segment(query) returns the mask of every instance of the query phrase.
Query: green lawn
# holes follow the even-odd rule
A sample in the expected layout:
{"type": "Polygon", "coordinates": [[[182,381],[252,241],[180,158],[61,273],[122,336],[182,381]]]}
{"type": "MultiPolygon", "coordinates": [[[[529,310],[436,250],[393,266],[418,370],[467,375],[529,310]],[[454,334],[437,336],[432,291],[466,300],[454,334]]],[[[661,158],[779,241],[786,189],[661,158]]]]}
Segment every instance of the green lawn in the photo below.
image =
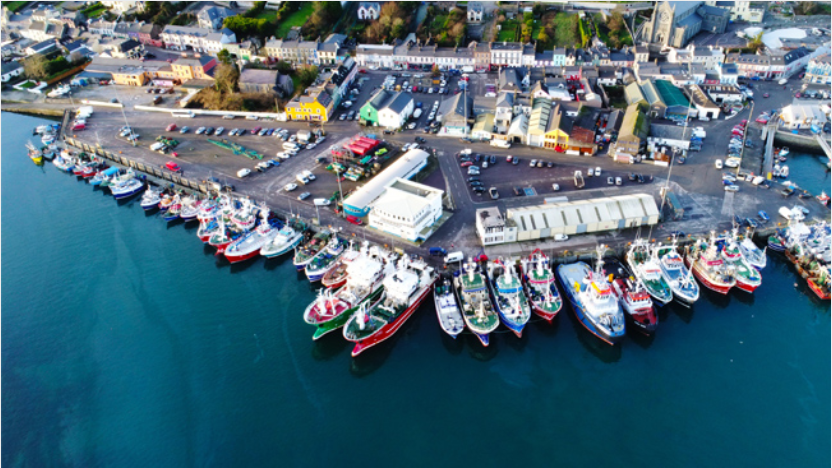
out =
{"type": "Polygon", "coordinates": [[[509,42],[513,42],[516,40],[517,30],[519,23],[515,20],[507,20],[501,24],[501,29],[498,34],[496,41],[501,42],[505,41],[509,42]]]}
{"type": "Polygon", "coordinates": [[[292,27],[301,26],[309,19],[314,11],[314,4],[311,2],[304,2],[300,10],[297,11],[291,15],[278,26],[276,36],[283,39],[288,33],[292,27]]]}
{"type": "Polygon", "coordinates": [[[103,5],[99,5],[97,6],[91,7],[87,10],[82,11],[87,18],[95,18],[100,16],[108,11],[107,7],[103,5]]]}
{"type": "Polygon", "coordinates": [[[277,15],[277,10],[274,10],[266,9],[258,15],[257,14],[256,19],[265,19],[269,21],[271,21],[275,19],[277,15]]]}
{"type": "Polygon", "coordinates": [[[29,2],[23,1],[10,1],[8,2],[4,2],[4,6],[5,6],[12,12],[16,12],[19,10],[29,2]]]}

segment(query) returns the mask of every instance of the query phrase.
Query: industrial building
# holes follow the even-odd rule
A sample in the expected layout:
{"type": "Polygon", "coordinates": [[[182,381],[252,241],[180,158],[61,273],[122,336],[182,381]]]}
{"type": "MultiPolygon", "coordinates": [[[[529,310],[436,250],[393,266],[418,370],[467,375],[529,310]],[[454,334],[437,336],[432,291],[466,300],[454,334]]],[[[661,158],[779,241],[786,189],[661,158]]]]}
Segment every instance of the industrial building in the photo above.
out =
{"type": "Polygon", "coordinates": [[[403,155],[386,169],[380,173],[344,200],[343,207],[346,213],[360,217],[366,216],[370,211],[370,204],[383,193],[385,189],[399,178],[409,179],[427,165],[428,153],[418,149],[412,149],[403,155]]]}
{"type": "Polygon", "coordinates": [[[482,245],[491,245],[499,243],[496,239],[526,241],[552,238],[556,234],[581,234],[599,232],[654,225],[659,222],[660,212],[653,197],[647,194],[626,195],[556,203],[508,209],[503,220],[498,213],[490,213],[480,220],[483,210],[477,212],[478,232],[482,245]],[[483,226],[481,230],[479,224],[483,226]]]}
{"type": "Polygon", "coordinates": [[[425,241],[433,232],[434,224],[443,216],[442,203],[443,191],[438,189],[401,178],[397,178],[372,202],[368,220],[369,227],[397,236],[412,242],[425,241]]]}

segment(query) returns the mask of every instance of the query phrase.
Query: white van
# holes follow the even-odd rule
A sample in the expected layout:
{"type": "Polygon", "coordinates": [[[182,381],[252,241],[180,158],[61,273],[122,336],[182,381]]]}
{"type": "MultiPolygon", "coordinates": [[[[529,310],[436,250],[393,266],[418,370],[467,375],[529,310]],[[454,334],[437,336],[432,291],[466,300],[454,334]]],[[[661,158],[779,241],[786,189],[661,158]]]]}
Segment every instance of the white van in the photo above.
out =
{"type": "Polygon", "coordinates": [[[255,121],[259,120],[259,117],[256,115],[247,115],[246,118],[246,120],[255,121]]]}
{"type": "Polygon", "coordinates": [[[331,203],[329,199],[323,198],[317,198],[313,200],[314,205],[317,206],[327,206],[331,203]]]}
{"type": "Polygon", "coordinates": [[[445,264],[455,263],[457,262],[461,262],[464,260],[464,256],[463,252],[459,251],[455,251],[457,252],[452,252],[448,254],[445,258],[445,264]]]}
{"type": "Polygon", "coordinates": [[[244,178],[251,174],[251,170],[246,168],[245,168],[243,169],[242,169],[237,172],[237,176],[240,178],[244,178]]]}
{"type": "Polygon", "coordinates": [[[511,145],[508,141],[502,140],[492,140],[491,142],[491,146],[507,149],[511,147],[511,145]]]}
{"type": "Polygon", "coordinates": [[[722,169],[723,167],[723,163],[721,159],[716,159],[715,162],[715,168],[718,169],[722,169]]]}
{"type": "Polygon", "coordinates": [[[296,143],[292,142],[286,142],[284,143],[283,144],[283,148],[286,150],[292,151],[296,151],[300,148],[299,147],[296,143]]]}
{"type": "Polygon", "coordinates": [[[422,110],[421,108],[417,108],[414,112],[413,114],[413,118],[415,119],[419,119],[420,118],[422,114],[422,110]]]}
{"type": "Polygon", "coordinates": [[[296,180],[301,183],[301,184],[306,185],[309,183],[309,180],[301,174],[297,174],[296,176],[296,180]]]}

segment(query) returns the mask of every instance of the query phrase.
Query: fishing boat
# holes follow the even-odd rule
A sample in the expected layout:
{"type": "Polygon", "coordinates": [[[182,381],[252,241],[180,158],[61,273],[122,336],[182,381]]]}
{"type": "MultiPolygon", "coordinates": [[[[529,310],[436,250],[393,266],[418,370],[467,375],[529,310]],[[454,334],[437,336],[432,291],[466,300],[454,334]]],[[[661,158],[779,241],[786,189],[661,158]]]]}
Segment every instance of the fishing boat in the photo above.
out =
{"type": "Polygon", "coordinates": [[[629,249],[627,256],[627,262],[637,280],[642,283],[655,302],[659,305],[665,305],[673,299],[673,293],[670,286],[662,275],[661,266],[656,254],[656,250],[649,245],[642,239],[636,239],[629,249]]]}
{"type": "Polygon", "coordinates": [[[382,284],[385,277],[395,272],[395,255],[373,246],[371,255],[366,252],[348,265],[348,278],[345,285],[335,290],[324,288],[320,289],[318,298],[307,307],[304,313],[304,321],[317,327],[312,340],[317,340],[326,334],[343,326],[357,310],[359,306],[372,307],[376,305],[381,298],[383,290],[382,284]]]}
{"type": "Polygon", "coordinates": [[[211,236],[219,231],[219,223],[215,220],[207,220],[201,221],[197,232],[197,236],[201,242],[206,243],[208,242],[211,236]]]}
{"type": "Polygon", "coordinates": [[[267,258],[273,258],[289,252],[297,246],[303,238],[305,227],[303,224],[295,219],[290,219],[278,232],[276,236],[262,247],[260,253],[267,258]]]}
{"type": "Polygon", "coordinates": [[[715,235],[712,231],[710,240],[698,239],[694,244],[686,246],[685,263],[691,270],[697,279],[706,287],[711,290],[721,294],[726,294],[737,284],[731,267],[725,264],[719,253],[715,235]]]}
{"type": "Polygon", "coordinates": [[[815,270],[814,275],[807,278],[807,284],[814,293],[822,300],[830,300],[830,276],[830,265],[825,265],[815,270]]]}
{"type": "Polygon", "coordinates": [[[176,194],[167,209],[163,214],[164,221],[169,222],[179,219],[182,208],[181,200],[180,195],[176,194]]]}
{"type": "Polygon", "coordinates": [[[767,238],[767,248],[775,252],[783,253],[786,249],[784,235],[784,230],[780,229],[776,229],[774,233],[767,238]]]}
{"type": "Polygon", "coordinates": [[[140,202],[140,206],[145,210],[148,211],[158,207],[159,202],[161,201],[161,197],[162,191],[148,188],[143,195],[140,202]]]}
{"type": "Polygon", "coordinates": [[[737,230],[735,227],[729,236],[722,240],[723,245],[722,256],[728,266],[732,266],[737,288],[746,292],[753,292],[756,288],[760,286],[762,279],[760,272],[746,261],[741,252],[737,238],[737,230]]]}
{"type": "Polygon", "coordinates": [[[47,145],[54,143],[57,139],[56,135],[52,133],[47,133],[42,136],[41,140],[42,144],[47,145]]]}
{"type": "Polygon", "coordinates": [[[684,261],[677,249],[675,236],[670,246],[657,246],[656,253],[659,259],[659,264],[662,276],[671,289],[673,294],[674,299],[682,305],[689,306],[696,302],[699,298],[700,293],[699,286],[689,268],[685,266],[684,261]]]}
{"type": "Polygon", "coordinates": [[[51,162],[55,156],[55,155],[59,153],[59,150],[54,142],[53,144],[42,147],[41,151],[43,158],[51,162]]]}
{"type": "Polygon", "coordinates": [[[201,222],[211,221],[215,219],[218,214],[220,209],[218,204],[216,201],[209,199],[204,199],[199,205],[199,209],[197,215],[197,220],[201,222]]]}
{"type": "Polygon", "coordinates": [[[110,187],[112,195],[116,199],[126,199],[144,190],[145,184],[140,180],[135,178],[128,181],[121,182],[117,185],[110,187]]]}
{"type": "Polygon", "coordinates": [[[320,281],[325,274],[336,266],[337,262],[347,249],[347,243],[340,239],[334,234],[330,239],[325,249],[310,262],[305,266],[305,273],[310,282],[320,281]]]}
{"type": "Polygon", "coordinates": [[[186,196],[182,201],[182,209],[179,216],[184,222],[196,221],[198,215],[200,211],[200,204],[201,202],[198,198],[190,196],[186,196]]]}
{"type": "Polygon", "coordinates": [[[784,147],[780,148],[778,153],[776,154],[781,157],[785,157],[789,155],[790,153],[790,151],[788,147],[784,147]]]}
{"type": "Polygon", "coordinates": [[[98,171],[93,177],[88,180],[88,184],[95,186],[99,186],[105,181],[116,175],[120,170],[116,167],[109,167],[98,171]]]}
{"type": "Polygon", "coordinates": [[[624,265],[614,258],[606,257],[603,267],[612,288],[613,293],[617,298],[624,312],[630,330],[635,330],[646,335],[652,335],[658,327],[658,317],[651,298],[644,285],[633,277],[624,265]]]}
{"type": "Polygon", "coordinates": [[[75,163],[74,159],[68,152],[62,151],[60,155],[54,158],[52,162],[55,167],[60,170],[66,172],[71,172],[74,167],[75,163]]]}
{"type": "Polygon", "coordinates": [[[354,260],[364,254],[368,247],[368,242],[365,241],[359,249],[355,248],[353,241],[350,241],[349,245],[345,252],[340,257],[332,268],[325,273],[321,280],[323,286],[332,289],[338,288],[344,285],[347,279],[348,273],[348,265],[354,260]]]}
{"type": "Polygon", "coordinates": [[[241,236],[241,232],[230,229],[222,218],[218,218],[219,227],[217,231],[212,234],[208,241],[208,245],[215,247],[217,250],[216,256],[223,254],[227,246],[232,243],[241,236]]]}
{"type": "Polygon", "coordinates": [[[321,230],[297,249],[293,259],[293,263],[298,271],[305,270],[306,266],[318,255],[322,253],[324,249],[333,235],[329,230],[321,230]]]}
{"type": "Polygon", "coordinates": [[[513,332],[518,338],[522,337],[522,333],[531,316],[531,310],[528,299],[525,295],[522,285],[514,267],[500,259],[490,262],[488,270],[489,285],[492,301],[503,324],[513,332]]]}
{"type": "Polygon", "coordinates": [[[177,198],[175,194],[166,193],[162,195],[162,196],[160,201],[158,205],[160,211],[167,211],[177,198]]]}
{"type": "Polygon", "coordinates": [[[452,284],[448,278],[443,278],[441,282],[437,282],[434,286],[434,302],[438,320],[442,330],[454,339],[464,330],[465,326],[464,320],[461,311],[457,304],[452,284]]]}
{"type": "Polygon", "coordinates": [[[131,168],[122,173],[120,172],[108,179],[103,179],[100,185],[102,188],[106,187],[111,190],[112,187],[121,183],[129,181],[135,179],[135,173],[131,168]]]}
{"type": "Polygon", "coordinates": [[[817,200],[822,204],[825,206],[829,203],[830,198],[829,195],[827,195],[825,191],[822,191],[820,195],[816,196],[817,200]]]}
{"type": "Polygon", "coordinates": [[[397,270],[382,281],[384,289],[381,300],[371,307],[359,308],[358,312],[351,317],[343,327],[343,335],[346,340],[356,343],[351,353],[353,357],[392,337],[412,315],[429,293],[436,278],[433,269],[420,259],[410,260],[406,255],[399,260],[397,270]]]}
{"type": "Polygon", "coordinates": [[[523,279],[524,291],[531,303],[532,311],[551,324],[562,307],[562,299],[558,291],[553,273],[550,268],[549,259],[540,249],[536,249],[529,257],[521,260],[522,275],[523,279]]]}
{"type": "Polygon", "coordinates": [[[753,241],[750,236],[745,236],[743,240],[739,244],[739,248],[741,253],[745,259],[750,265],[758,270],[762,270],[767,265],[766,248],[760,249],[753,241]]]}
{"type": "Polygon", "coordinates": [[[579,322],[591,333],[603,341],[612,345],[621,340],[625,334],[625,319],[617,299],[603,273],[603,252],[606,248],[602,245],[598,250],[598,260],[594,271],[585,262],[578,262],[570,264],[562,264],[557,267],[557,276],[579,322]]]}
{"type": "Polygon", "coordinates": [[[245,231],[253,229],[257,219],[257,213],[256,206],[249,199],[244,199],[240,208],[234,212],[234,213],[231,217],[231,222],[240,229],[245,231]]]}
{"type": "Polygon", "coordinates": [[[39,166],[43,164],[43,152],[37,148],[30,141],[26,143],[26,147],[28,151],[29,156],[35,164],[39,166]]]}
{"type": "Polygon", "coordinates": [[[259,255],[261,247],[278,233],[278,227],[272,224],[269,219],[270,210],[266,209],[260,211],[261,220],[256,229],[244,235],[238,240],[232,243],[224,250],[224,254],[230,263],[236,263],[244,261],[259,255]]]}
{"type": "Polygon", "coordinates": [[[499,326],[499,317],[494,309],[488,294],[486,280],[478,265],[470,257],[468,262],[462,266],[462,270],[453,280],[458,302],[462,311],[464,321],[468,327],[478,338],[484,347],[489,345],[489,334],[499,326]]]}

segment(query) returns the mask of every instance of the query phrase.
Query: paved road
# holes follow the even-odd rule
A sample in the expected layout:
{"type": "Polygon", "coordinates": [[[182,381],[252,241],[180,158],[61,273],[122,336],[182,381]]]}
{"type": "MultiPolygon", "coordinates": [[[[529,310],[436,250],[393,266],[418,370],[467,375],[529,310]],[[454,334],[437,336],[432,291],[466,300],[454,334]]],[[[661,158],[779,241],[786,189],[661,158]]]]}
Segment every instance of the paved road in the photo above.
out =
{"type": "MultiPolygon", "coordinates": [[[[445,189],[447,183],[455,203],[453,215],[428,242],[427,246],[438,245],[476,251],[479,247],[474,231],[474,213],[477,208],[497,206],[503,209],[544,203],[545,198],[556,194],[550,189],[553,182],[559,183],[562,189],[557,195],[573,200],[626,193],[647,192],[659,199],[659,188],[665,184],[669,168],[649,164],[621,165],[604,156],[577,157],[519,145],[505,151],[482,143],[469,144],[456,138],[427,135],[419,131],[408,131],[394,135],[383,135],[378,130],[364,129],[366,133],[374,130],[393,149],[411,141],[417,136],[426,137],[428,147],[435,148],[443,177],[431,176],[427,183],[445,189]],[[482,171],[482,179],[487,187],[498,187],[501,197],[495,202],[486,195],[474,195],[468,187],[467,175],[455,155],[466,147],[477,153],[497,155],[499,161],[496,166],[482,171]],[[589,179],[585,190],[575,190],[571,181],[573,170],[600,167],[605,177],[589,179]],[[653,183],[640,185],[627,181],[626,174],[632,171],[654,177],[653,183]],[[533,187],[538,195],[531,197],[514,197],[511,192],[513,186],[533,187]],[[554,162],[555,168],[529,168],[528,162],[531,158],[554,162]],[[605,183],[608,175],[623,177],[625,182],[623,187],[610,187],[605,183]],[[507,154],[521,158],[524,163],[511,167],[504,161],[507,154]]],[[[314,197],[328,197],[339,187],[334,177],[315,163],[317,155],[327,155],[329,146],[340,143],[362,131],[357,122],[336,120],[325,125],[327,140],[319,149],[305,150],[298,156],[265,173],[256,173],[244,180],[237,179],[236,172],[243,167],[253,168],[255,162],[226,152],[207,142],[205,137],[175,134],[182,142],[177,152],[186,177],[200,181],[214,176],[234,183],[239,193],[267,203],[278,211],[299,213],[307,219],[321,218],[322,225],[334,225],[378,243],[404,246],[404,243],[366,228],[355,228],[328,210],[316,210],[309,201],[299,202],[295,197],[298,192],[286,193],[283,188],[300,170],[309,169],[317,174],[317,180],[301,190],[308,190],[314,197]]],[[[713,159],[724,157],[733,122],[720,121],[691,124],[704,127],[708,133],[702,152],[693,154],[685,165],[673,167],[671,188],[679,197],[687,213],[681,222],[666,222],[653,230],[654,237],[660,237],[672,231],[703,232],[713,228],[727,229],[731,215],[752,216],[760,209],[775,211],[780,202],[774,190],[757,189],[745,183],[738,194],[727,194],[722,190],[721,171],[714,168],[713,159]]],[[[172,158],[148,151],[147,146],[173,119],[159,114],[135,111],[129,107],[125,113],[129,122],[143,137],[144,148],[135,148],[115,136],[123,123],[121,112],[99,109],[89,122],[90,128],[83,137],[88,142],[99,140],[106,149],[121,151],[147,164],[160,166],[172,158]]],[[[293,132],[310,127],[300,122],[260,122],[200,117],[176,122],[180,125],[252,129],[257,126],[286,128],[293,132]]],[[[605,233],[595,236],[579,236],[556,246],[560,249],[591,246],[597,242],[612,243],[632,238],[634,231],[605,233]]],[[[272,158],[283,143],[274,138],[249,135],[231,138],[272,158]]],[[[754,91],[758,96],[769,90],[773,97],[765,101],[758,97],[758,108],[776,108],[790,101],[789,94],[777,93],[773,82],[756,82],[754,91]]],[[[368,77],[354,108],[361,106],[384,75],[379,72],[368,77]]],[[[527,244],[492,248],[486,250],[500,253],[504,250],[545,246],[545,241],[527,244]]],[[[149,98],[134,90],[124,100],[132,105],[149,98]]],[[[418,94],[416,98],[429,105],[437,96],[418,94]]],[[[342,187],[347,191],[359,185],[348,181],[342,187]]],[[[407,246],[408,250],[424,254],[426,249],[407,246]]],[[[750,117],[746,109],[732,121],[750,117]]],[[[759,129],[752,127],[751,138],[759,134],[759,129]]]]}

